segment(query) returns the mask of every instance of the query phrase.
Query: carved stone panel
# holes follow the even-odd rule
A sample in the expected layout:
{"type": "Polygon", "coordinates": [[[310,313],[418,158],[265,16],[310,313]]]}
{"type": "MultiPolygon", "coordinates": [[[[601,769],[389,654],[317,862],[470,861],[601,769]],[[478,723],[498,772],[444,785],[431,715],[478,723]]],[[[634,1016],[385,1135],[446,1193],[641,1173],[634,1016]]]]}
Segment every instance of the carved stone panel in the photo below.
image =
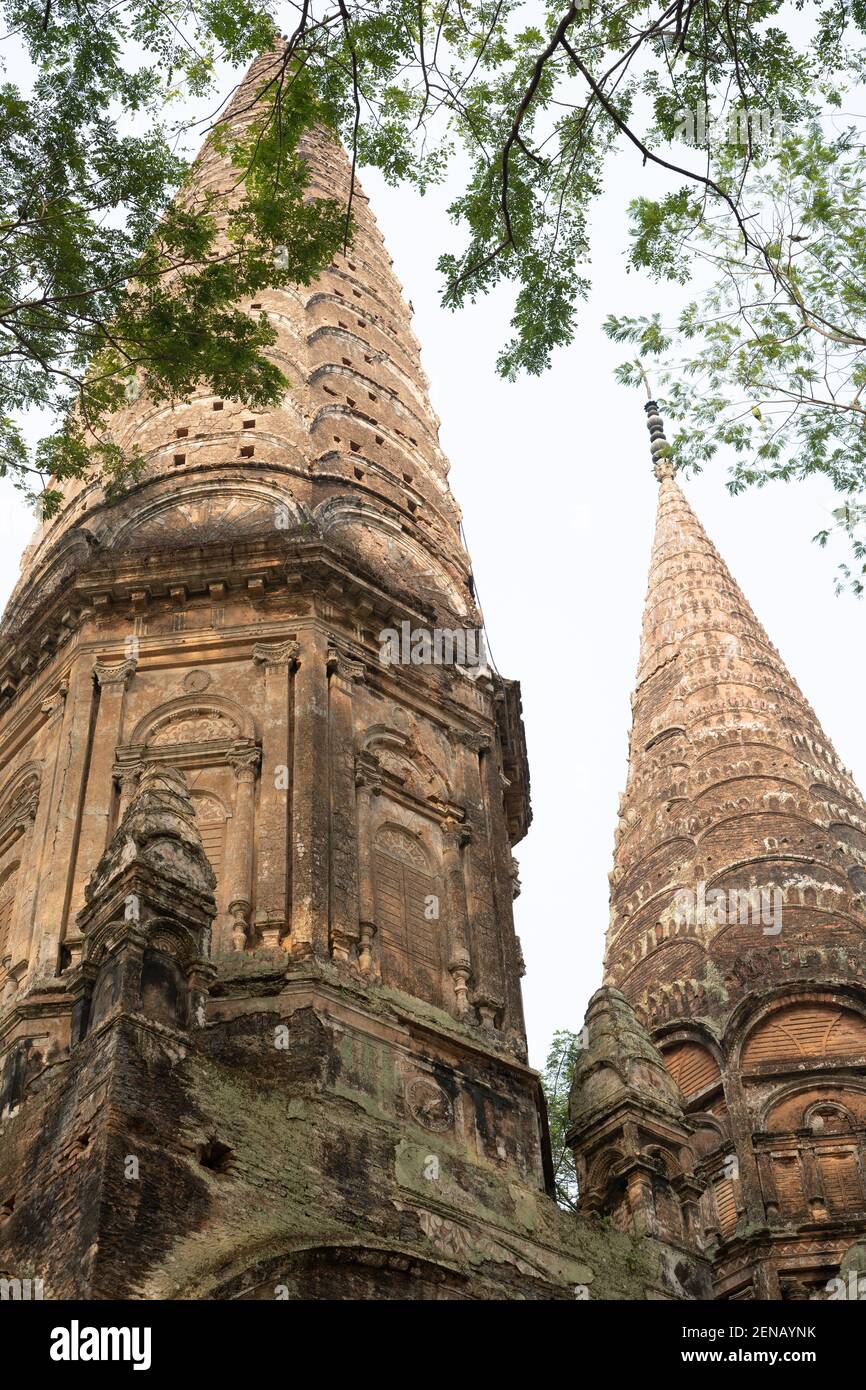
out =
{"type": "Polygon", "coordinates": [[[436,910],[440,894],[422,848],[408,833],[395,828],[383,827],[376,837],[373,858],[377,924],[383,983],[439,1006],[443,1004],[443,958],[440,915],[436,910]]]}
{"type": "Polygon", "coordinates": [[[413,1118],[423,1127],[432,1131],[445,1131],[452,1127],[454,1120],[454,1112],[450,1098],[441,1086],[430,1077],[417,1077],[408,1082],[406,1089],[407,1107],[413,1118]]]}

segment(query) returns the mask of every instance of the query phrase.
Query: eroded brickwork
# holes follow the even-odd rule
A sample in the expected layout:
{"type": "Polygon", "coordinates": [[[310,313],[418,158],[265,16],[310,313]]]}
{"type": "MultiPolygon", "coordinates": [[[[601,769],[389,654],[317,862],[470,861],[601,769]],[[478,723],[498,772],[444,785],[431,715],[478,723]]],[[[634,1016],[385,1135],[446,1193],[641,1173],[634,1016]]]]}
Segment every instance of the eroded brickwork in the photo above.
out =
{"type": "MultiPolygon", "coordinates": [[[[668,1172],[690,1173],[699,1181],[701,1244],[713,1256],[717,1296],[733,1298],[820,1297],[845,1254],[866,1230],[866,808],[859,792],[675,481],[671,463],[661,456],[659,502],[633,707],[629,773],[617,830],[604,978],[633,1005],[681,1090],[683,1112],[695,1131],[678,1158],[672,1142],[666,1149],[668,1172]]],[[[577,1145],[585,1174],[591,1158],[599,1165],[585,1196],[598,1209],[620,1201],[607,1170],[622,1172],[628,1146],[609,1136],[599,1153],[580,1113],[577,1145]]],[[[649,407],[653,439],[663,439],[654,405],[649,407]]]]}
{"type": "MultiPolygon", "coordinates": [[[[529,825],[528,786],[518,687],[476,667],[382,660],[381,632],[477,630],[481,620],[408,312],[363,193],[355,189],[356,239],[314,286],[266,293],[246,307],[277,327],[276,357],[291,383],[283,403],[266,413],[202,392],[172,410],[135,391],[113,425],[119,440],[140,445],[147,465],[139,483],[110,503],[95,482],[69,489],[63,509],[30,546],[0,634],[0,982],[0,1272],[41,1277],[50,1297],[539,1297],[694,1297],[700,1258],[559,1210],[550,1195],[550,1155],[537,1076],[526,1065],[511,849],[529,825]]],[[[307,141],[315,192],[346,198],[350,168],[323,134],[307,141]]],[[[225,189],[233,176],[210,146],[198,160],[197,185],[225,189]]],[[[230,113],[240,127],[274,56],[258,61],[230,113]]]]}

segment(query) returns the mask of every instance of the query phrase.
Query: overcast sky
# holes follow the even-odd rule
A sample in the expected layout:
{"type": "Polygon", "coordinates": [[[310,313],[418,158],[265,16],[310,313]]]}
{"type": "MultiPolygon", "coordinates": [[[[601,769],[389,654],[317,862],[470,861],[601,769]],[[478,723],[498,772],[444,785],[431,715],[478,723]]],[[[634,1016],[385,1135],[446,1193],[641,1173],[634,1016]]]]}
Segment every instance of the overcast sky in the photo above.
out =
{"type": "MultiPolygon", "coordinates": [[[[515,909],[527,967],[524,991],[532,1061],[541,1065],[554,1028],[579,1028],[587,1000],[600,981],[617,801],[625,783],[629,716],[656,501],[641,394],[617,386],[611,372],[624,353],[604,337],[600,326],[608,313],[664,311],[664,291],[625,275],[625,204],[639,192],[668,187],[628,148],[620,156],[596,220],[593,298],[582,314],[578,338],[543,379],[507,384],[495,378],[494,359],[508,332],[509,298],[505,292],[456,316],[440,308],[436,256],[457,239],[445,212],[456,184],[426,196],[387,188],[373,170],[361,175],[414,314],[434,406],[442,418],[442,445],[452,461],[451,485],[460,504],[494,660],[502,674],[521,681],[532,784],[533,826],[517,852],[523,889],[515,909]]],[[[725,459],[684,489],[842,758],[866,787],[866,728],[863,723],[865,602],[833,594],[836,554],[810,542],[836,504],[831,488],[822,482],[781,484],[731,500],[724,487],[725,459]]],[[[10,592],[33,520],[6,484],[0,514],[0,603],[10,592]]]]}

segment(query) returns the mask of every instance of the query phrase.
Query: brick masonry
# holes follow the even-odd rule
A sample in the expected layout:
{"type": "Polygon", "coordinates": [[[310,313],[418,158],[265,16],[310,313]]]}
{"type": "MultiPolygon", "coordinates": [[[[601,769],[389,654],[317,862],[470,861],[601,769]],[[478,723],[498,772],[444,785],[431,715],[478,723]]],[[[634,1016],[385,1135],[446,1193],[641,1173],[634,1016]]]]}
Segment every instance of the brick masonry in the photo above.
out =
{"type": "MultiPolygon", "coordinates": [[[[481,622],[409,312],[363,192],[355,189],[357,232],[350,248],[311,286],[265,292],[246,308],[269,316],[290,390],[275,410],[257,412],[203,390],[173,409],[133,387],[112,431],[144,454],[142,478],[111,502],[95,480],[68,488],[63,508],[30,545],[0,633],[0,1274],[43,1278],[47,1297],[248,1298],[317,1297],[456,1298],[696,1297],[704,1262],[685,1240],[609,1228],[598,1215],[562,1212],[551,1197],[551,1158],[538,1076],[528,1067],[512,906],[517,881],[511,851],[530,819],[519,686],[471,663],[383,661],[381,633],[476,631],[481,622]]],[[[306,139],[314,193],[348,197],[349,163],[322,132],[306,139]]],[[[199,157],[192,187],[228,193],[234,176],[211,145],[199,157]]],[[[228,113],[238,131],[278,54],[258,59],[228,113]]]]}

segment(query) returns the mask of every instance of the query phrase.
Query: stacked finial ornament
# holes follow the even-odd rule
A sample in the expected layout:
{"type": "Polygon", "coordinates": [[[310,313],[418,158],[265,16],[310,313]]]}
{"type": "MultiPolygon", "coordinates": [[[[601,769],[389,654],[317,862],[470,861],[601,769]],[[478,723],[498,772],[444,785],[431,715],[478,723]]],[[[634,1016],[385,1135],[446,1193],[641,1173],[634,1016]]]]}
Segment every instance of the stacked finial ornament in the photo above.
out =
{"type": "Polygon", "coordinates": [[[665,436],[663,423],[656,400],[649,399],[644,406],[647,416],[647,426],[649,431],[651,452],[654,462],[654,471],[656,478],[660,481],[673,478],[676,470],[670,454],[670,447],[665,436]]]}

